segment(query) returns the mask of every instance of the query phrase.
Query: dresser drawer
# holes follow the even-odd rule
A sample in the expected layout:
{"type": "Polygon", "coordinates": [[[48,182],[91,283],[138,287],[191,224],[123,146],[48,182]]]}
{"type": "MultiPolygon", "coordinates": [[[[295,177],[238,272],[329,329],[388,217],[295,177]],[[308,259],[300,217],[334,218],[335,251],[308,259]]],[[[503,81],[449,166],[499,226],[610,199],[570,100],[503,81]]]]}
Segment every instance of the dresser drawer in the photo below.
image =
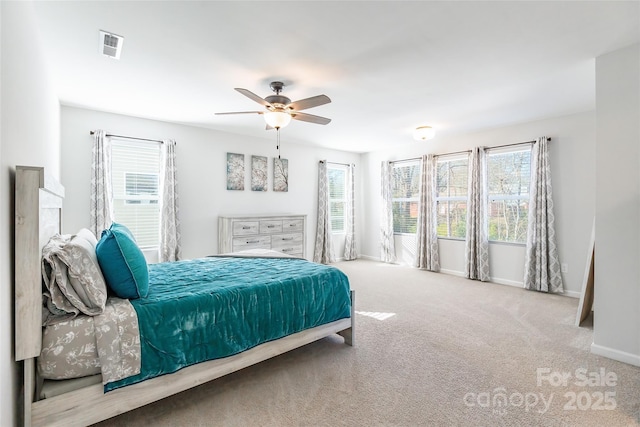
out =
{"type": "Polygon", "coordinates": [[[286,219],[282,221],[282,231],[286,233],[287,232],[302,232],[303,230],[303,219],[296,219],[288,220],[286,219]]]}
{"type": "Polygon", "coordinates": [[[233,224],[233,235],[236,236],[250,235],[254,234],[258,234],[259,230],[259,221],[235,221],[233,224]]]}
{"type": "Polygon", "coordinates": [[[261,220],[259,226],[261,235],[262,234],[281,233],[283,224],[282,220],[261,220]]]}
{"type": "Polygon", "coordinates": [[[294,255],[302,255],[303,251],[303,237],[302,233],[290,233],[286,234],[281,234],[272,236],[271,246],[273,250],[279,251],[287,254],[294,255]]]}
{"type": "Polygon", "coordinates": [[[233,239],[233,252],[244,250],[253,249],[271,249],[271,236],[248,236],[246,237],[237,237],[233,239]]]}
{"type": "Polygon", "coordinates": [[[258,216],[218,216],[218,253],[222,254],[241,251],[269,249],[298,257],[305,258],[306,248],[306,234],[307,224],[305,215],[262,215],[258,216]]]}

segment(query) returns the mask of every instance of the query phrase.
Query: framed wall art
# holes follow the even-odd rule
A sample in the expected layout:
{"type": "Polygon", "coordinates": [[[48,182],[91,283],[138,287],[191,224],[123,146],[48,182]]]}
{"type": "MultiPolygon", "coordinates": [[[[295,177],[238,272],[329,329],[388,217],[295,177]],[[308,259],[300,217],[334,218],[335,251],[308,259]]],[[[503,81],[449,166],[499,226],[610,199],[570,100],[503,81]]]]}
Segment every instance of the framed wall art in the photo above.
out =
{"type": "Polygon", "coordinates": [[[231,153],[227,153],[226,167],[227,171],[227,190],[244,190],[245,172],[245,167],[244,154],[231,153]]]}
{"type": "Polygon", "coordinates": [[[268,179],[267,170],[267,157],[263,156],[251,156],[251,191],[267,191],[267,177],[268,179]]]}
{"type": "Polygon", "coordinates": [[[288,192],[288,159],[274,158],[273,169],[273,191],[278,192],[288,192]]]}

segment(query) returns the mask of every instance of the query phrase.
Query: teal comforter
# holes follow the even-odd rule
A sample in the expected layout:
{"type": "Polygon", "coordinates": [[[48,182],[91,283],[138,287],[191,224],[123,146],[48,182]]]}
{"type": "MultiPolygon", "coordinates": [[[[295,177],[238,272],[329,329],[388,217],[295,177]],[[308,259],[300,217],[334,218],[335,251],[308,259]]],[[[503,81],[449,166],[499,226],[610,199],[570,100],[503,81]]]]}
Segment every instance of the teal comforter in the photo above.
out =
{"type": "Polygon", "coordinates": [[[350,292],[348,278],[337,268],[293,258],[213,258],[199,259],[149,265],[149,295],[145,298],[130,300],[137,313],[141,338],[141,373],[104,386],[105,392],[161,375],[174,372],[184,367],[204,361],[233,355],[258,345],[284,336],[350,316],[350,292]]]}

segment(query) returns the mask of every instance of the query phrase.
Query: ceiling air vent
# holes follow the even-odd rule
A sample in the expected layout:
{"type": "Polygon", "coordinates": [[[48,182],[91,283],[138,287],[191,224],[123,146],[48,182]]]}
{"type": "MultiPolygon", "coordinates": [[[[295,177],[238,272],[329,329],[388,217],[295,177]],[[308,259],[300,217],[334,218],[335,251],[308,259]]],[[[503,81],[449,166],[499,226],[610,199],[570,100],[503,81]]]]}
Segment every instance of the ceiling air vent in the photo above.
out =
{"type": "Polygon", "coordinates": [[[99,49],[102,54],[111,58],[118,59],[120,58],[120,56],[124,39],[123,37],[118,35],[100,30],[100,42],[99,49]]]}

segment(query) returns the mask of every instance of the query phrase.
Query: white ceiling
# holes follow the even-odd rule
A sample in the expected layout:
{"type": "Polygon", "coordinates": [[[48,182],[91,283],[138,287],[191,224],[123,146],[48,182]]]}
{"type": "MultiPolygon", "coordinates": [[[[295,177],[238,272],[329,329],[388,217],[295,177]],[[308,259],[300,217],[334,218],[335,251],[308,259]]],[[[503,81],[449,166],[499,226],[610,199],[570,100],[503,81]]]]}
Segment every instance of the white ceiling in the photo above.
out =
{"type": "Polygon", "coordinates": [[[411,142],[414,127],[427,124],[436,128],[438,137],[595,109],[595,57],[640,41],[640,2],[441,2],[319,1],[273,2],[269,1],[145,2],[41,2],[34,5],[53,80],[62,104],[197,126],[275,140],[275,131],[266,131],[261,115],[214,116],[215,112],[260,110],[261,106],[232,89],[241,86],[263,97],[272,94],[268,83],[278,79],[288,84],[283,94],[294,100],[325,93],[333,103],[304,111],[333,119],[327,126],[295,121],[281,131],[281,140],[358,152],[365,152],[411,142]],[[98,50],[100,29],[125,37],[120,61],[102,56],[98,50]]]}

